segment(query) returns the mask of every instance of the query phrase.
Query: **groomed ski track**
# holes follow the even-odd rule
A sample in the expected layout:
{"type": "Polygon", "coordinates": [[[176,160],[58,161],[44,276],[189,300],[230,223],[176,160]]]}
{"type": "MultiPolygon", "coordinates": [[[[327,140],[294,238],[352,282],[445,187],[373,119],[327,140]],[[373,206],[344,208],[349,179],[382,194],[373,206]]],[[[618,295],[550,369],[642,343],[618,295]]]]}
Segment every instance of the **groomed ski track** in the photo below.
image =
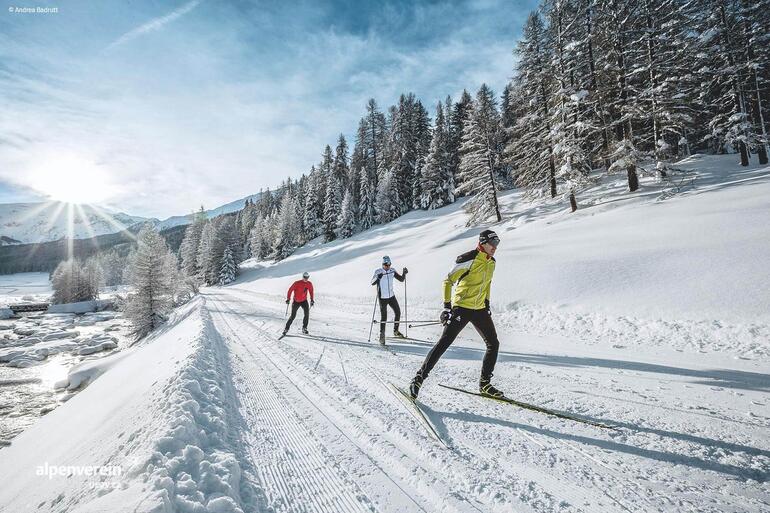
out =
{"type": "MultiPolygon", "coordinates": [[[[707,380],[692,380],[672,367],[669,375],[662,361],[654,374],[619,364],[617,369],[599,365],[574,366],[516,353],[519,349],[504,336],[495,380],[512,397],[621,427],[618,431],[609,431],[456,393],[436,386],[440,381],[471,387],[476,383],[483,346],[471,329],[447,353],[423,389],[422,408],[449,448],[432,439],[386,382],[406,384],[419,365],[439,330],[422,330],[419,336],[427,341],[388,341],[395,355],[367,342],[369,305],[337,303],[328,297],[311,311],[311,337],[297,335],[279,340],[285,308],[279,298],[238,286],[205,289],[206,305],[228,349],[242,413],[246,480],[257,492],[254,507],[257,511],[294,512],[402,512],[421,511],[462,512],[697,512],[760,511],[768,507],[770,450],[766,448],[768,419],[750,419],[731,403],[742,387],[720,386],[707,380]],[[703,403],[682,407],[676,396],[682,388],[702,387],[703,403]]],[[[768,384],[753,382],[743,388],[766,391],[768,384]]],[[[291,331],[296,334],[302,321],[298,317],[291,331]]]]}

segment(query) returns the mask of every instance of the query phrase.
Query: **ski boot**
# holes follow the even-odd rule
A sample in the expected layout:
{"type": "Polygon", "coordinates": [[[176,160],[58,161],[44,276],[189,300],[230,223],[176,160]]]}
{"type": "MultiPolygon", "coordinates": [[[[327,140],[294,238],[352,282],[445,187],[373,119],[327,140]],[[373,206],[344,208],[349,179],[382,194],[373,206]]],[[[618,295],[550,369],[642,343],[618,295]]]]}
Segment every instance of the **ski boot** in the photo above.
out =
{"type": "Polygon", "coordinates": [[[309,335],[309,330],[308,332],[307,328],[302,328],[302,333],[305,335],[309,335]]]}
{"type": "Polygon", "coordinates": [[[419,394],[419,391],[423,382],[423,376],[418,372],[413,379],[410,384],[409,388],[409,392],[412,400],[416,400],[419,394]]]}
{"type": "Polygon", "coordinates": [[[279,338],[282,338],[286,336],[288,332],[289,331],[285,329],[282,333],[281,337],[279,338]]]}
{"type": "Polygon", "coordinates": [[[386,341],[384,333],[380,333],[379,340],[380,345],[385,346],[386,341]]]}
{"type": "Polygon", "coordinates": [[[479,384],[479,390],[482,395],[493,398],[504,398],[505,396],[503,392],[497,389],[491,384],[490,379],[481,378],[479,384]]]}
{"type": "Polygon", "coordinates": [[[406,337],[400,331],[396,330],[395,330],[393,334],[394,338],[398,338],[405,339],[406,337]]]}

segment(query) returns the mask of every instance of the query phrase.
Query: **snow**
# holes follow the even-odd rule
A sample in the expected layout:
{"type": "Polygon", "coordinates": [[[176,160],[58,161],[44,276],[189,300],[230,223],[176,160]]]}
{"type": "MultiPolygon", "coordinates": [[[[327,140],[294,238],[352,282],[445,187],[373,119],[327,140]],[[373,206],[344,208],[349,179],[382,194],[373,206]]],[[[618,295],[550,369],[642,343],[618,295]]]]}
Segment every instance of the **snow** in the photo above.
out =
{"type": "Polygon", "coordinates": [[[473,330],[466,328],[425,382],[419,401],[447,447],[435,442],[387,383],[406,385],[441,332],[439,327],[409,328],[410,341],[388,340],[389,351],[367,341],[375,293],[368,280],[383,254],[410,270],[406,285],[397,284],[399,302],[408,286],[408,318],[435,319],[441,308],[441,281],[456,255],[474,247],[479,228],[467,228],[461,202],[434,212],[414,212],[349,239],[322,244],[317,240],[280,263],[249,262],[230,286],[207,288],[148,340],[114,356],[76,368],[66,377],[66,387],[86,387],[2,449],[0,504],[10,511],[288,511],[607,512],[761,512],[770,504],[770,350],[769,269],[764,265],[770,250],[770,168],[738,168],[734,157],[694,157],[677,165],[695,179],[665,181],[642,173],[638,193],[628,194],[622,177],[602,179],[578,194],[579,210],[571,215],[563,201],[526,202],[517,191],[502,195],[505,220],[492,226],[501,238],[492,290],[492,311],[501,343],[494,383],[516,399],[618,427],[605,430],[446,390],[439,382],[472,389],[477,380],[484,345],[473,330]],[[299,318],[286,338],[277,339],[285,321],[285,290],[306,270],[317,291],[310,326],[313,337],[299,335],[299,318]],[[121,465],[120,478],[75,475],[42,481],[33,470],[45,462],[51,465],[121,465]]]}
{"type": "Polygon", "coordinates": [[[89,301],[84,301],[72,303],[55,304],[48,306],[48,313],[67,313],[80,314],[89,312],[93,312],[107,308],[111,306],[113,302],[110,300],[93,300],[89,301]]]}
{"type": "Polygon", "coordinates": [[[103,373],[99,379],[16,438],[11,446],[2,450],[4,462],[17,462],[0,468],[0,475],[4,485],[0,491],[0,503],[9,511],[28,511],[37,507],[53,511],[241,511],[239,493],[240,467],[228,448],[234,434],[229,431],[233,389],[218,382],[228,372],[221,342],[213,332],[202,300],[195,300],[178,311],[170,322],[171,328],[163,330],[142,344],[97,363],[82,366],[68,376],[69,384],[103,373]],[[43,482],[33,471],[45,462],[52,466],[97,467],[120,465],[120,476],[55,475],[43,482]]]}
{"type": "Polygon", "coordinates": [[[31,272],[29,273],[19,273],[8,275],[0,275],[0,305],[6,305],[12,303],[25,302],[42,302],[47,301],[51,294],[52,290],[48,277],[48,273],[42,272],[31,272]]]}

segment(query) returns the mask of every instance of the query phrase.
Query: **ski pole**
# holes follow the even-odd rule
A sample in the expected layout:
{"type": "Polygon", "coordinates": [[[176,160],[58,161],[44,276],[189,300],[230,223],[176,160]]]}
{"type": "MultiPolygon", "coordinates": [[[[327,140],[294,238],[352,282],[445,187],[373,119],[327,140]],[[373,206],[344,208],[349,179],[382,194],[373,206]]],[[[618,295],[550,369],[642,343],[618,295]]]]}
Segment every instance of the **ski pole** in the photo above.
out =
{"type": "Polygon", "coordinates": [[[415,324],[408,324],[409,327],[412,327],[417,328],[430,326],[443,324],[442,322],[438,321],[436,322],[426,322],[428,323],[413,325],[415,324]]]}
{"type": "Polygon", "coordinates": [[[408,307],[407,284],[407,276],[408,275],[404,274],[404,290],[405,316],[405,324],[407,324],[407,328],[405,330],[405,336],[409,337],[408,336],[408,326],[409,328],[408,321],[408,307]]]}
{"type": "MultiPolygon", "coordinates": [[[[373,324],[393,324],[398,321],[381,321],[374,319],[372,321],[373,324]]],[[[435,322],[434,318],[429,320],[422,320],[412,321],[412,324],[417,323],[431,323],[435,322]]],[[[404,323],[408,321],[402,320],[399,321],[399,323],[404,323]]]]}
{"type": "Polygon", "coordinates": [[[372,318],[372,322],[370,326],[370,331],[368,341],[369,343],[371,340],[371,336],[373,328],[375,322],[375,318],[374,320],[376,310],[377,302],[379,294],[379,286],[378,289],[376,297],[375,295],[375,300],[373,308],[372,318]]]}

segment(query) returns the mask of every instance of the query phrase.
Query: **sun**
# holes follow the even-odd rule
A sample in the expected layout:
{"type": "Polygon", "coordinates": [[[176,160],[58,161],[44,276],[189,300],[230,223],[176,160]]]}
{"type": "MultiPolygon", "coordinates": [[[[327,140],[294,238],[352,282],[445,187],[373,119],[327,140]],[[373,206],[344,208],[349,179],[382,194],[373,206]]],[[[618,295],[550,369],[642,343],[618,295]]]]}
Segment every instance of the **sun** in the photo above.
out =
{"type": "Polygon", "coordinates": [[[89,159],[79,155],[66,154],[50,155],[40,159],[30,171],[27,179],[30,187],[53,200],[70,203],[83,204],[92,204],[104,201],[114,194],[115,188],[111,182],[108,171],[104,166],[99,166],[89,159]]]}

